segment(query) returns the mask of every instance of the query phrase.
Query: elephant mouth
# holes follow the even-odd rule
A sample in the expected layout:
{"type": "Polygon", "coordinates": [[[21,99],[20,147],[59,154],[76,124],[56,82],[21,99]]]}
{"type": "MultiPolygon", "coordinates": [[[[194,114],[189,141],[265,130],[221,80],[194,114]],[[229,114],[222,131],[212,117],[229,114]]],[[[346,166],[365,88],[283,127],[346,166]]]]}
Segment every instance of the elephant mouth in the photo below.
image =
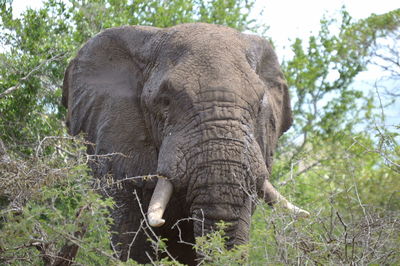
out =
{"type": "MultiPolygon", "coordinates": [[[[165,220],[162,218],[173,192],[173,185],[166,177],[162,176],[158,176],[158,180],[150,202],[147,214],[148,222],[150,226],[155,227],[160,227],[165,224],[165,220]]],[[[268,180],[269,179],[265,179],[262,189],[263,191],[264,197],[263,197],[266,203],[285,209],[294,214],[298,217],[309,217],[311,213],[296,206],[290,202],[276,190],[268,180]]]]}

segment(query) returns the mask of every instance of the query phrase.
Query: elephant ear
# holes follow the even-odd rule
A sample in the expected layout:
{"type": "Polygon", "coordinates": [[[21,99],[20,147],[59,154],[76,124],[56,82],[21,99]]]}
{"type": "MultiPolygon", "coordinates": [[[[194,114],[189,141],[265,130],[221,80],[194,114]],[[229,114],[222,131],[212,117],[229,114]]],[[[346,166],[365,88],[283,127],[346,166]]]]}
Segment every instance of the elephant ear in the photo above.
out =
{"type": "Polygon", "coordinates": [[[271,44],[263,38],[253,35],[246,35],[248,43],[247,59],[252,67],[265,85],[266,90],[261,103],[261,107],[259,117],[257,123],[258,127],[257,131],[257,139],[269,169],[272,164],[272,158],[276,145],[278,139],[283,133],[289,129],[292,124],[292,115],[288,87],[281,69],[276,55],[271,44]]]}
{"type": "Polygon", "coordinates": [[[157,155],[148,139],[140,103],[140,99],[143,83],[143,69],[148,60],[150,41],[157,33],[159,29],[151,27],[129,26],[105,30],[88,41],[80,50],[77,55],[70,63],[65,74],[63,86],[63,104],[68,108],[67,119],[66,123],[70,134],[75,135],[83,131],[88,141],[94,145],[88,145],[88,153],[95,155],[96,161],[91,165],[95,175],[100,176],[110,173],[119,178],[126,176],[141,175],[139,168],[147,174],[156,168],[150,162],[156,162],[157,155]],[[142,167],[137,167],[139,163],[142,167]],[[112,156],[103,156],[108,154],[112,156]]]}

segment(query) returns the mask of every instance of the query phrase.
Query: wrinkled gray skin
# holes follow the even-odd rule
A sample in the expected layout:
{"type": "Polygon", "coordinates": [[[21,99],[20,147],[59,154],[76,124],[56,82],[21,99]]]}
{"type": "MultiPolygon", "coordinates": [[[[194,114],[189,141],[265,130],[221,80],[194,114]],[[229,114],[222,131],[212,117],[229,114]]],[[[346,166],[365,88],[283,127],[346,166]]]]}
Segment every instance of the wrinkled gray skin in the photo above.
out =
{"type": "MultiPolygon", "coordinates": [[[[67,123],[70,134],[86,133],[88,140],[96,145],[88,146],[89,154],[97,155],[117,153],[110,158],[100,157],[91,164],[95,177],[101,177],[111,174],[116,181],[129,177],[159,174],[167,177],[172,182],[174,191],[165,213],[166,225],[153,230],[159,235],[168,239],[168,248],[172,255],[184,263],[195,264],[196,255],[189,245],[179,244],[178,229],[170,229],[179,219],[190,217],[205,221],[192,220],[179,222],[184,242],[194,242],[194,238],[210,231],[219,219],[232,224],[227,230],[229,238],[228,247],[248,242],[251,215],[255,207],[254,199],[257,195],[263,198],[262,183],[269,176],[274,151],[278,137],[290,127],[292,120],[287,87],[271,44],[259,37],[240,33],[227,27],[197,23],[186,24],[164,29],[138,26],[108,29],[89,40],[70,64],[65,75],[63,91],[63,103],[68,109],[67,123]]],[[[141,263],[149,261],[146,252],[153,254],[144,229],[138,229],[143,218],[134,191],[135,191],[146,213],[156,181],[139,179],[135,182],[122,182],[122,188],[108,188],[105,192],[115,198],[116,206],[112,214],[115,221],[112,230],[116,232],[112,239],[114,247],[120,252],[120,258],[125,261],[128,256],[141,263]]]]}

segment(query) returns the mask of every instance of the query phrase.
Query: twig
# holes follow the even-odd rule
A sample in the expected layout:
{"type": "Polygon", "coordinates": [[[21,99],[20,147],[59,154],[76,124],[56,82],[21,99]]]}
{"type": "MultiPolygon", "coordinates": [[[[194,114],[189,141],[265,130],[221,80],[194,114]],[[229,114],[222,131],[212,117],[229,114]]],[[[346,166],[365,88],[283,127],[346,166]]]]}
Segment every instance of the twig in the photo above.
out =
{"type": "Polygon", "coordinates": [[[4,92],[0,93],[0,99],[12,93],[18,89],[20,88],[22,82],[25,81],[30,78],[31,74],[32,75],[41,68],[45,64],[63,57],[65,54],[66,53],[62,53],[54,56],[49,59],[47,59],[43,61],[29,72],[27,75],[20,79],[18,83],[15,85],[5,90],[4,92]]]}
{"type": "MultiPolygon", "coordinates": [[[[72,264],[78,252],[78,250],[80,246],[74,243],[71,243],[73,244],[67,242],[60,250],[58,253],[57,258],[52,265],[56,266],[68,266],[72,264]]],[[[87,229],[87,225],[81,222],[80,222],[78,226],[80,227],[80,230],[74,232],[74,237],[78,239],[81,239],[86,233],[87,229]]],[[[76,215],[76,220],[78,220],[87,209],[90,209],[90,204],[85,206],[84,206],[79,209],[77,214],[76,215]]]]}
{"type": "MultiPolygon", "coordinates": [[[[36,148],[35,153],[36,157],[39,157],[39,154],[43,148],[42,147],[44,143],[45,142],[49,140],[68,140],[75,141],[78,139],[74,137],[64,136],[45,136],[43,139],[42,138],[36,148]]],[[[83,140],[82,144],[91,145],[92,143],[84,141],[83,140]]],[[[63,150],[66,152],[68,151],[63,150]]],[[[68,153],[70,153],[69,151],[68,153]]],[[[75,156],[76,158],[76,155],[75,156]]]]}
{"type": "Polygon", "coordinates": [[[339,219],[340,222],[343,226],[345,232],[344,237],[344,244],[345,248],[344,246],[345,252],[345,262],[349,261],[348,260],[347,242],[348,233],[347,230],[347,226],[343,221],[338,211],[336,211],[336,214],[339,219]]]}
{"type": "Polygon", "coordinates": [[[287,184],[303,174],[307,172],[313,168],[319,165],[323,160],[317,160],[317,161],[306,167],[301,170],[294,175],[293,174],[293,166],[291,163],[291,171],[290,178],[281,182],[278,183],[279,186],[283,186],[287,185],[287,184]]]}
{"type": "Polygon", "coordinates": [[[128,251],[127,258],[130,258],[130,255],[131,249],[135,241],[137,236],[138,236],[140,231],[143,229],[143,225],[145,221],[146,220],[142,220],[139,227],[137,231],[133,233],[135,234],[131,242],[128,247],[128,251]]]}
{"type": "MultiPolygon", "coordinates": [[[[149,238],[150,238],[151,242],[157,246],[157,241],[153,240],[154,239],[158,239],[156,240],[160,241],[159,237],[157,235],[152,229],[150,225],[149,225],[144,211],[142,207],[142,204],[136,190],[134,190],[133,194],[135,195],[136,199],[138,202],[139,208],[143,217],[143,221],[144,221],[149,231],[151,232],[152,236],[152,237],[147,234],[147,230],[144,230],[144,231],[149,238]]],[[[178,263],[175,258],[171,255],[167,249],[166,249],[162,251],[165,252],[168,256],[170,258],[176,263],[178,263]]],[[[149,253],[148,255],[146,251],[147,256],[149,256],[149,253]]],[[[156,250],[155,250],[156,252],[158,251],[156,250]]],[[[150,260],[152,259],[150,258],[149,258],[150,260]]]]}
{"type": "Polygon", "coordinates": [[[73,158],[77,158],[79,157],[75,154],[73,154],[73,153],[66,150],[61,147],[56,145],[55,148],[60,151],[65,153],[69,156],[73,158]]]}
{"type": "MultiPolygon", "coordinates": [[[[196,244],[190,243],[188,242],[183,240],[182,235],[182,231],[179,225],[180,222],[193,220],[194,221],[202,222],[204,224],[204,214],[203,216],[203,220],[202,220],[195,218],[191,217],[179,219],[171,228],[172,229],[174,229],[176,227],[178,229],[178,233],[179,239],[178,243],[186,244],[193,247],[196,244]]],[[[202,235],[204,235],[204,231],[203,230],[202,235]]],[[[204,225],[203,226],[204,229],[204,225]]]]}
{"type": "MultiPolygon", "coordinates": [[[[72,235],[68,234],[63,231],[61,231],[54,227],[55,226],[50,226],[52,230],[62,235],[70,241],[75,244],[82,248],[83,247],[79,244],[82,243],[84,242],[80,239],[72,235]]],[[[113,261],[116,262],[118,262],[118,260],[114,257],[109,254],[98,248],[90,248],[93,250],[107,257],[113,261]]],[[[76,263],[75,261],[74,263],[76,263]]]]}
{"type": "Polygon", "coordinates": [[[386,161],[395,166],[399,168],[400,168],[400,164],[398,164],[390,159],[381,151],[375,149],[373,150],[370,149],[356,140],[356,137],[353,137],[353,140],[362,147],[368,152],[372,152],[378,154],[383,157],[386,161]]]}

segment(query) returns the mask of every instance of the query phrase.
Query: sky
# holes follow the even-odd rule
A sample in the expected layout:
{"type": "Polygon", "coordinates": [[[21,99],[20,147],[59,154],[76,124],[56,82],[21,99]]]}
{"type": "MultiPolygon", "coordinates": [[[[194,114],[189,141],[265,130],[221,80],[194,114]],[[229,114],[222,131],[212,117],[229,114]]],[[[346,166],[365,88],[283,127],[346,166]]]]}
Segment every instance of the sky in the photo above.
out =
{"type": "Polygon", "coordinates": [[[381,0],[377,1],[359,0],[273,0],[258,0],[256,10],[260,10],[264,6],[264,14],[260,20],[270,26],[269,33],[273,40],[280,45],[284,45],[289,37],[293,39],[297,37],[304,38],[309,36],[310,32],[317,33],[319,29],[319,22],[324,14],[331,15],[337,14],[341,7],[345,5],[347,10],[354,19],[360,19],[365,18],[373,13],[377,14],[381,14],[395,9],[400,8],[400,2],[395,0],[381,0]]]}
{"type": "MultiPolygon", "coordinates": [[[[325,12],[335,12],[345,5],[351,16],[357,19],[364,18],[373,13],[378,14],[384,13],[395,9],[400,8],[400,3],[395,0],[381,0],[377,1],[359,0],[304,0],[300,1],[296,0],[256,0],[256,9],[259,10],[264,7],[265,11],[261,20],[271,26],[270,31],[271,35],[276,38],[286,38],[287,36],[296,37],[301,37],[307,35],[310,31],[314,31],[318,29],[320,19],[325,12]]],[[[28,6],[34,8],[40,7],[42,0],[14,0],[14,11],[18,14],[28,6]]]]}
{"type": "MultiPolygon", "coordinates": [[[[297,37],[305,39],[312,33],[317,33],[319,28],[319,22],[324,14],[331,15],[337,14],[342,6],[345,5],[351,16],[355,19],[365,18],[373,13],[377,14],[381,14],[395,9],[400,8],[400,3],[395,0],[381,0],[377,1],[359,0],[268,0],[256,0],[255,12],[258,14],[260,9],[264,9],[262,16],[256,19],[265,24],[270,26],[268,34],[274,41],[278,49],[282,49],[290,43],[288,39],[294,39],[297,37]]],[[[37,8],[41,6],[42,0],[14,0],[14,13],[19,14],[27,7],[37,8]]]]}
{"type": "MultiPolygon", "coordinates": [[[[342,6],[345,5],[346,9],[355,20],[365,18],[372,14],[381,14],[395,9],[400,8],[400,2],[397,0],[381,0],[377,1],[359,0],[262,0],[257,0],[254,10],[258,15],[260,10],[264,10],[263,14],[256,19],[270,27],[266,34],[274,41],[279,59],[281,59],[291,54],[288,48],[292,40],[298,37],[305,40],[312,34],[317,34],[319,29],[320,21],[324,14],[330,17],[338,13],[342,6]]],[[[365,86],[365,90],[374,91],[373,85],[382,75],[379,69],[370,66],[368,70],[358,75],[354,86],[365,86]]],[[[22,12],[26,7],[37,8],[41,6],[42,0],[14,0],[13,7],[16,15],[22,12]]],[[[400,122],[400,109],[396,105],[388,110],[388,115],[390,120],[400,122]]]]}
{"type": "MultiPolygon", "coordinates": [[[[293,40],[298,37],[306,41],[311,34],[317,34],[320,26],[320,20],[324,14],[330,17],[339,14],[341,8],[344,4],[346,9],[354,20],[363,19],[373,14],[382,14],[400,8],[400,2],[395,0],[381,0],[377,1],[359,0],[303,0],[299,1],[295,0],[257,0],[256,10],[265,9],[260,20],[270,26],[267,34],[274,42],[279,59],[291,55],[288,46],[292,43],[289,39],[293,40]]],[[[355,82],[351,85],[355,88],[363,90],[366,93],[372,93],[376,99],[377,95],[375,85],[383,75],[382,71],[377,67],[370,65],[367,70],[357,75],[355,82]]],[[[397,102],[385,109],[386,121],[382,122],[387,126],[395,125],[400,123],[400,100],[398,98],[397,102]]],[[[385,104],[392,99],[381,99],[385,104]]],[[[392,82],[387,86],[393,86],[392,82]]],[[[383,97],[383,93],[378,96],[383,97]]],[[[399,83],[395,84],[398,88],[399,83]]],[[[380,84],[385,85],[382,81],[380,84]]]]}
{"type": "MultiPolygon", "coordinates": [[[[319,22],[324,14],[336,14],[340,8],[345,5],[351,16],[356,19],[367,18],[371,13],[380,14],[399,8],[400,4],[397,0],[381,0],[377,1],[359,0],[268,0],[256,0],[255,12],[264,8],[263,15],[258,19],[270,26],[269,34],[276,43],[282,46],[286,43],[289,37],[293,39],[297,37],[304,38],[308,37],[310,32],[317,33],[319,26],[319,22]]],[[[41,6],[42,0],[15,0],[13,5],[15,14],[21,13],[26,7],[37,8],[41,6]]]]}

